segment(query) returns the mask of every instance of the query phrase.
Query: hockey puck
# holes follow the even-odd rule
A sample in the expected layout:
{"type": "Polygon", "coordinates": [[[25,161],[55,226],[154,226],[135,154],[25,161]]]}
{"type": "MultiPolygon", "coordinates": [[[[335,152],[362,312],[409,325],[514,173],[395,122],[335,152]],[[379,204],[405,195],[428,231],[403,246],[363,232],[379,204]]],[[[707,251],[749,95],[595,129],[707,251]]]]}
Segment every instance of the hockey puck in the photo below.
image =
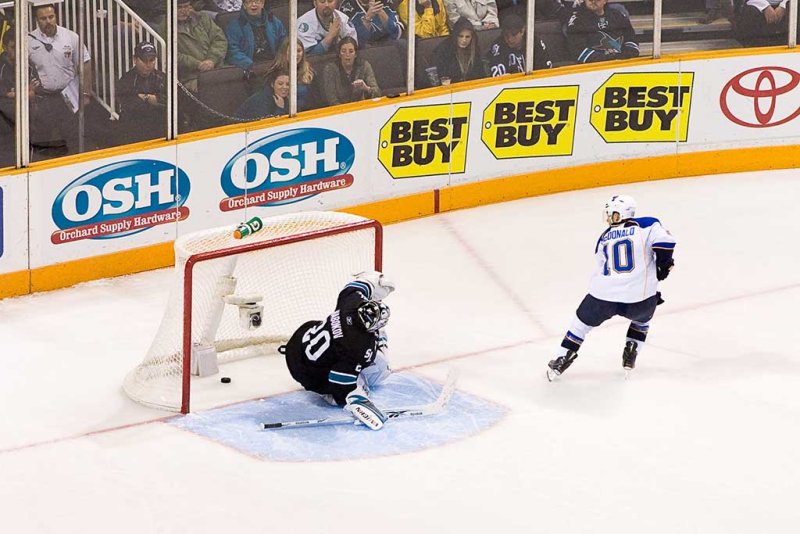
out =
{"type": "Polygon", "coordinates": [[[223,383],[229,383],[231,382],[231,378],[229,377],[222,377],[220,381],[223,383]]]}

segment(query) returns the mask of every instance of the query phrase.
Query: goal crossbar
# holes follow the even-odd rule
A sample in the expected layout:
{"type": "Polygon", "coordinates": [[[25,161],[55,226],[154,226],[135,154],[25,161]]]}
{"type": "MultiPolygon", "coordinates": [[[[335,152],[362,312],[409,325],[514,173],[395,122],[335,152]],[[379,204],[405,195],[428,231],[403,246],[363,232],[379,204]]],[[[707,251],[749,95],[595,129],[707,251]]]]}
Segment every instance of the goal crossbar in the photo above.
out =
{"type": "Polygon", "coordinates": [[[361,230],[373,229],[374,235],[375,255],[374,268],[378,271],[382,270],[383,232],[381,224],[374,220],[365,220],[357,222],[344,224],[322,230],[310,231],[276,238],[266,241],[247,243],[240,246],[230,247],[193,254],[187,258],[184,268],[183,285],[183,329],[182,346],[183,358],[181,407],[179,411],[183,414],[189,413],[190,407],[192,336],[193,272],[196,265],[203,262],[227,256],[234,252],[239,254],[269,248],[274,248],[304,241],[361,230]]]}

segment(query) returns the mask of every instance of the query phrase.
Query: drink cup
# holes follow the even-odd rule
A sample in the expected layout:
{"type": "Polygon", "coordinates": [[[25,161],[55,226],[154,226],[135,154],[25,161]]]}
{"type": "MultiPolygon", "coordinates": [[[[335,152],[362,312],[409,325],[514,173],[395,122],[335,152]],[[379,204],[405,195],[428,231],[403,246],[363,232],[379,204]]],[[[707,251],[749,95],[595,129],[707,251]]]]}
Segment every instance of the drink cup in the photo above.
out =
{"type": "Polygon", "coordinates": [[[426,74],[429,82],[431,86],[437,86],[441,85],[440,78],[439,80],[438,70],[436,66],[432,66],[425,69],[426,74]]]}

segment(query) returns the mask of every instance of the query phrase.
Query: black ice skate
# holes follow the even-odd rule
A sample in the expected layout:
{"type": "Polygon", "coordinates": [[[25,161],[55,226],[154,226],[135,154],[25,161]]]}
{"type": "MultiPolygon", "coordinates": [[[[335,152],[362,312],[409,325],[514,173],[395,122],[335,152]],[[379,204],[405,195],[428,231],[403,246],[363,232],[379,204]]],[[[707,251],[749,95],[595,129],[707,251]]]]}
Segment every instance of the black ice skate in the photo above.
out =
{"type": "Polygon", "coordinates": [[[557,377],[561,375],[572,363],[578,356],[577,352],[573,351],[568,351],[566,354],[550,361],[548,365],[547,376],[548,380],[552,382],[557,377]]]}
{"type": "Polygon", "coordinates": [[[622,357],[623,363],[623,367],[627,372],[635,368],[635,363],[638,353],[637,349],[639,345],[633,341],[627,341],[623,353],[622,357]]]}

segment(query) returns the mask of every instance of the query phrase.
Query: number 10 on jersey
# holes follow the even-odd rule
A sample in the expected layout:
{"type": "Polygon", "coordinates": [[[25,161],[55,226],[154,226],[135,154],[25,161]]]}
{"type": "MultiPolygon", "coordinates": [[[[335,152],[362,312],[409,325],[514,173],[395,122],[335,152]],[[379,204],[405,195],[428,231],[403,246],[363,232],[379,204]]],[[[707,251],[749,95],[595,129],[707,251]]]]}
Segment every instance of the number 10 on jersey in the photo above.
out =
{"type": "Polygon", "coordinates": [[[626,273],[632,271],[634,267],[633,252],[633,243],[630,239],[616,241],[609,247],[609,242],[602,245],[602,249],[605,261],[602,273],[606,276],[610,276],[609,264],[614,271],[618,273],[626,273]],[[609,248],[611,249],[611,254],[609,257],[609,248]]]}

